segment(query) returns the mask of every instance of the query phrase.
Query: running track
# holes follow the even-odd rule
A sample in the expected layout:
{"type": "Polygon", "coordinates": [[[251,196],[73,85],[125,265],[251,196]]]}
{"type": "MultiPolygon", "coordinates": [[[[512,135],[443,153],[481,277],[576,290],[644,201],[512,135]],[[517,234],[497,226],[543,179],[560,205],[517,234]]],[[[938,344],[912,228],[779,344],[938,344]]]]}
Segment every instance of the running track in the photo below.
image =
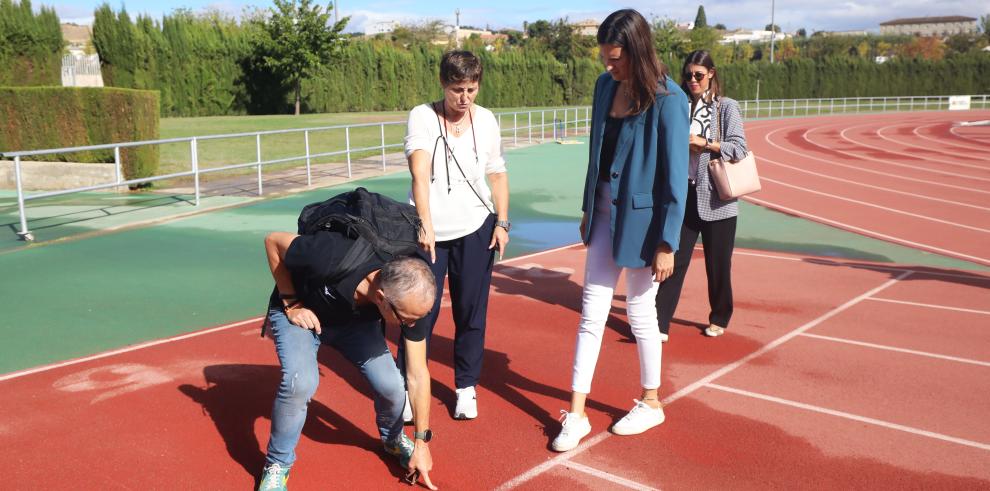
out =
{"type": "MultiPolygon", "coordinates": [[[[548,451],[559,409],[566,408],[584,253],[578,246],[502,262],[493,281],[485,371],[479,391],[481,418],[470,422],[452,421],[451,321],[445,311],[435,333],[432,356],[435,481],[444,490],[510,489],[986,489],[990,484],[990,430],[985,423],[990,391],[986,293],[990,277],[980,274],[737,250],[735,260],[737,314],[727,335],[714,340],[701,336],[699,323],[707,314],[702,258],[696,253],[663,360],[663,396],[668,421],[645,435],[614,437],[605,429],[627,411],[638,392],[638,362],[622,307],[621,290],[607,330],[588,409],[594,432],[575,450],[561,455],[548,451]]],[[[254,319],[147,346],[0,377],[0,440],[8,489],[249,489],[262,464],[272,398],[280,375],[270,340],[258,338],[258,321],[254,319]]],[[[326,349],[321,356],[323,381],[312,403],[291,482],[293,489],[412,489],[398,481],[402,471],[380,451],[363,380],[340,356],[326,349]]]]}
{"type": "Polygon", "coordinates": [[[878,114],[754,121],[746,125],[747,142],[757,156],[764,190],[745,199],[754,203],[872,237],[984,265],[990,265],[990,127],[957,127],[957,122],[990,119],[990,111],[878,114]]]}

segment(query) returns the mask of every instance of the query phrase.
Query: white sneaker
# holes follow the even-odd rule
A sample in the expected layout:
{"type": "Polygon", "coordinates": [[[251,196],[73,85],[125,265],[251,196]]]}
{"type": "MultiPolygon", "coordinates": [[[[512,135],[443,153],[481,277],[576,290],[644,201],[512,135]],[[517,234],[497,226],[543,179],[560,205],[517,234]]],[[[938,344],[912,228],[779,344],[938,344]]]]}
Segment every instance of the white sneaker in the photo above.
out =
{"type": "Polygon", "coordinates": [[[664,422],[665,416],[662,407],[654,409],[642,401],[634,399],[635,405],[630,412],[615,424],[612,426],[612,432],[617,435],[632,435],[639,434],[647,430],[664,422]]]}
{"type": "Polygon", "coordinates": [[[587,417],[582,417],[575,413],[570,413],[564,410],[560,410],[562,414],[561,419],[562,427],[560,432],[552,443],[552,449],[559,452],[569,451],[577,446],[582,438],[590,433],[591,429],[590,423],[587,417]]]}
{"type": "Polygon", "coordinates": [[[402,416],[404,423],[412,423],[414,419],[408,392],[406,392],[405,401],[402,416]]]}
{"type": "Polygon", "coordinates": [[[477,417],[478,413],[475,386],[460,389],[456,389],[457,397],[457,401],[454,414],[454,419],[473,419],[477,417]]]}
{"type": "Polygon", "coordinates": [[[667,343],[669,339],[669,335],[664,333],[660,333],[661,344],[662,343],[667,343]]]}

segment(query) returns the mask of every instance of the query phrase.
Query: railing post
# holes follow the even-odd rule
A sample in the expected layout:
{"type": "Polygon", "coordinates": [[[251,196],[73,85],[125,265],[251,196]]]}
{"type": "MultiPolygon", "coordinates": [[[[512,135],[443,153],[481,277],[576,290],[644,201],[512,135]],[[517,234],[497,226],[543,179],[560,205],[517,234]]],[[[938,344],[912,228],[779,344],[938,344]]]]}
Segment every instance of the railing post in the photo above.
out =
{"type": "Polygon", "coordinates": [[[381,146],[381,151],[382,165],[383,173],[387,171],[386,166],[386,147],[385,140],[384,123],[380,124],[381,146]]]}
{"type": "Polygon", "coordinates": [[[531,145],[532,143],[532,111],[528,111],[527,114],[528,124],[527,122],[528,130],[528,141],[531,145]]]}
{"type": "Polygon", "coordinates": [[[553,140],[556,141],[557,139],[557,111],[555,108],[553,111],[553,140]]]}
{"type": "Polygon", "coordinates": [[[590,107],[585,107],[585,115],[586,131],[589,135],[590,137],[590,107]]]}
{"type": "Polygon", "coordinates": [[[257,160],[256,160],[258,164],[257,169],[257,192],[260,197],[263,193],[262,172],[262,168],[261,161],[262,163],[261,144],[261,135],[259,132],[256,136],[256,150],[257,160]]]}
{"type": "Polygon", "coordinates": [[[346,150],[347,170],[349,180],[352,176],[351,161],[351,157],[350,148],[351,148],[350,141],[350,136],[349,127],[345,127],[345,138],[346,150]]]}
{"type": "MultiPolygon", "coordinates": [[[[114,155],[115,167],[116,181],[119,185],[123,180],[122,169],[122,165],[120,153],[120,147],[116,146],[114,149],[114,155]]],[[[115,189],[116,193],[120,191],[119,187],[115,189]]]]}
{"type": "Polygon", "coordinates": [[[35,236],[28,230],[27,225],[24,194],[22,182],[21,161],[20,156],[15,156],[14,161],[15,176],[20,223],[21,231],[17,233],[20,240],[25,241],[33,241],[35,236]]]}
{"type": "Polygon", "coordinates": [[[517,117],[518,113],[513,113],[513,122],[514,126],[513,133],[513,145],[517,145],[518,128],[517,117]]]}
{"type": "Polygon", "coordinates": [[[567,120],[568,112],[566,108],[564,108],[563,111],[563,121],[562,134],[562,138],[566,138],[567,136],[567,120]]]}
{"type": "Polygon", "coordinates": [[[309,135],[309,131],[307,129],[304,133],[304,137],[306,157],[307,186],[310,187],[312,186],[311,163],[311,155],[309,135]]]}
{"type": "Polygon", "coordinates": [[[198,158],[198,143],[196,138],[192,138],[190,142],[192,172],[194,173],[194,193],[195,199],[194,203],[197,208],[200,204],[200,178],[198,158]]]}
{"type": "Polygon", "coordinates": [[[540,137],[541,143],[545,141],[545,110],[541,109],[541,135],[540,137]]]}

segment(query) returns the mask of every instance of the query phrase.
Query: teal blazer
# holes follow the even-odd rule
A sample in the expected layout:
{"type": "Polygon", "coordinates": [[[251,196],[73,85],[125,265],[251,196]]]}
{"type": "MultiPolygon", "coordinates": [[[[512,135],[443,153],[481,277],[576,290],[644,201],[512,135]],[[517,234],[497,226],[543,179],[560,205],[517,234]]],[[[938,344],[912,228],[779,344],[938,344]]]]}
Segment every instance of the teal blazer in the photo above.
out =
{"type": "MultiPolygon", "coordinates": [[[[611,228],[613,255],[617,265],[622,267],[639,268],[652,265],[656,249],[663,241],[676,251],[680,243],[680,233],[685,211],[688,177],[690,116],[688,98],[681,88],[669,77],[664,81],[666,93],[658,94],[656,103],[641,113],[624,118],[617,142],[615,156],[609,173],[613,200],[611,208],[611,228]]],[[[596,80],[591,117],[590,150],[582,209],[589,219],[582,240],[588,244],[595,207],[595,191],[599,173],[600,156],[606,118],[618,84],[607,72],[596,80]]]]}

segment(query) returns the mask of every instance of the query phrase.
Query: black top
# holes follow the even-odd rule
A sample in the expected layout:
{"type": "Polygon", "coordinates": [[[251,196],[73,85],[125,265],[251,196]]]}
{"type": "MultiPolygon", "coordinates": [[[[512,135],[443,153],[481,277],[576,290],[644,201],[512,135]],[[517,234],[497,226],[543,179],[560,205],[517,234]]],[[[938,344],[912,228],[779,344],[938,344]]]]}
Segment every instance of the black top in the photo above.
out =
{"type": "MultiPolygon", "coordinates": [[[[384,263],[376,254],[350,274],[334,284],[327,284],[324,280],[331,271],[331,265],[343,259],[354,241],[338,232],[320,231],[312,235],[302,235],[293,240],[285,254],[283,261],[290,274],[298,296],[304,306],[316,314],[322,325],[331,329],[346,327],[351,321],[360,320],[381,319],[381,314],[374,304],[356,306],[354,297],[357,286],[370,273],[381,268],[384,263]]],[[[405,338],[415,342],[425,339],[427,332],[426,322],[419,322],[404,331],[405,338]]]]}
{"type": "Polygon", "coordinates": [[[601,148],[599,170],[599,181],[606,181],[610,180],[611,166],[614,160],[618,137],[622,126],[622,119],[607,116],[601,148]]]}

